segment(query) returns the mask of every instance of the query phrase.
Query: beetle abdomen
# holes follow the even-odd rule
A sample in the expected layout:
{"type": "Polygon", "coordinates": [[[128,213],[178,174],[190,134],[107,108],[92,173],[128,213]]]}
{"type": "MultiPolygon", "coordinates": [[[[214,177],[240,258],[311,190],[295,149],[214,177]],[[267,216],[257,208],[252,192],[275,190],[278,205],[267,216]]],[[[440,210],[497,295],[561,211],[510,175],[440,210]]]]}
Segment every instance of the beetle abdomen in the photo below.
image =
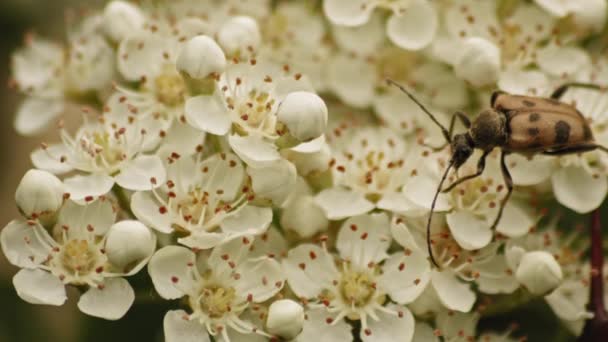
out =
{"type": "Polygon", "coordinates": [[[509,124],[510,134],[504,149],[515,152],[533,152],[559,150],[567,146],[572,146],[593,142],[593,137],[590,129],[588,125],[581,116],[575,116],[570,113],[548,112],[519,111],[509,115],[509,124]]]}

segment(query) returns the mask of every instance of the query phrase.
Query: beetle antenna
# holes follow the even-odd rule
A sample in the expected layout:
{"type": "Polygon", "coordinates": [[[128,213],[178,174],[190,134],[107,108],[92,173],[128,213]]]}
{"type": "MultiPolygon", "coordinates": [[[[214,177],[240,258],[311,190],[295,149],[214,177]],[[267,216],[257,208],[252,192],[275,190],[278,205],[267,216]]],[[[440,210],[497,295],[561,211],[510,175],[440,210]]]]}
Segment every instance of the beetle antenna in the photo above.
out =
{"type": "Polygon", "coordinates": [[[438,121],[432,113],[407,90],[403,86],[392,80],[387,78],[386,81],[389,85],[393,85],[397,87],[404,93],[421,108],[442,131],[445,138],[448,142],[451,142],[451,138],[449,133],[447,129],[438,121]]]}
{"type": "Polygon", "coordinates": [[[426,229],[427,247],[428,253],[433,264],[438,268],[440,268],[433,255],[433,252],[431,246],[432,245],[431,240],[431,225],[432,217],[438,196],[441,191],[442,186],[450,170],[454,164],[454,160],[451,160],[439,183],[437,190],[435,194],[432,202],[426,229]]]}

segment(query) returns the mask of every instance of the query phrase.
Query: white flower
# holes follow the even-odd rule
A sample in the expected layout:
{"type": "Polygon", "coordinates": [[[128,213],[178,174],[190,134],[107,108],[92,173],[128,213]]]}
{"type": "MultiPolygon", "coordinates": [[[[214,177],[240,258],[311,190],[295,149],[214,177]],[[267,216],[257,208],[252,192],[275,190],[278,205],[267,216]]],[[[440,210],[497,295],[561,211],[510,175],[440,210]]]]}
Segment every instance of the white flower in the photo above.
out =
{"type": "Polygon", "coordinates": [[[365,341],[378,341],[395,340],[410,341],[413,335],[414,321],[409,311],[403,304],[410,303],[423,291],[429,280],[428,273],[430,266],[423,255],[414,251],[398,252],[389,256],[386,252],[390,244],[388,217],[383,213],[353,217],[346,220],[339,231],[336,243],[339,257],[333,255],[324,248],[310,244],[302,244],[289,251],[283,265],[290,287],[299,297],[311,300],[308,305],[312,308],[323,308],[329,313],[337,316],[328,318],[326,323],[335,324],[339,322],[345,317],[362,321],[361,338],[365,341]],[[401,305],[385,304],[386,295],[401,305]]]}
{"type": "Polygon", "coordinates": [[[115,105],[107,108],[110,112],[104,113],[97,122],[85,122],[73,137],[62,128],[61,133],[62,143],[43,147],[33,152],[31,156],[34,165],[41,169],[47,170],[53,173],[60,174],[75,170],[89,173],[83,176],[79,175],[73,176],[64,180],[66,191],[73,200],[92,199],[108,192],[115,183],[128,190],[147,190],[158,186],[165,181],[165,170],[159,157],[155,155],[146,155],[142,153],[147,133],[145,128],[137,121],[131,121],[117,106],[122,105],[116,101],[115,105]]]}
{"type": "Polygon", "coordinates": [[[262,39],[260,30],[255,19],[245,16],[236,16],[226,21],[220,28],[217,34],[218,43],[219,43],[229,56],[246,56],[252,52],[257,51],[262,39]]]}
{"type": "Polygon", "coordinates": [[[475,312],[471,313],[461,313],[447,310],[443,310],[436,315],[435,322],[437,327],[436,332],[446,341],[457,342],[457,341],[461,342],[473,340],[476,334],[477,325],[480,318],[480,314],[475,312]]]}
{"type": "Polygon", "coordinates": [[[27,135],[39,134],[64,110],[63,95],[63,76],[65,65],[65,59],[62,47],[50,41],[35,38],[28,41],[26,46],[13,54],[12,59],[12,70],[15,86],[29,96],[19,107],[14,123],[16,131],[20,134],[27,135]]]}
{"type": "Polygon", "coordinates": [[[340,219],[365,213],[375,208],[401,213],[420,210],[419,206],[407,199],[402,192],[405,184],[415,168],[415,161],[418,156],[413,153],[409,154],[408,147],[405,141],[390,130],[369,127],[361,129],[355,133],[353,137],[345,143],[334,146],[334,157],[330,163],[334,179],[334,186],[323,190],[315,198],[317,204],[325,211],[328,218],[333,220],[340,219]]]}
{"type": "Polygon", "coordinates": [[[290,340],[295,338],[303,330],[304,318],[305,317],[303,308],[300,304],[288,299],[284,299],[275,301],[270,305],[267,318],[266,327],[269,333],[290,340]]]}
{"type": "Polygon", "coordinates": [[[264,233],[271,223],[272,217],[271,209],[247,205],[254,197],[245,184],[245,173],[243,165],[235,155],[222,153],[213,155],[202,161],[189,157],[175,156],[167,168],[168,172],[168,181],[155,190],[134,193],[131,200],[131,207],[136,217],[161,233],[177,233],[181,235],[178,242],[192,248],[206,249],[246,235],[258,235],[264,233]]]}
{"type": "Polygon", "coordinates": [[[260,48],[259,55],[260,59],[276,62],[281,65],[286,65],[305,74],[311,81],[316,91],[323,91],[326,87],[326,61],[331,52],[331,47],[326,44],[326,28],[324,18],[320,13],[310,10],[308,4],[300,2],[279,2],[271,17],[260,22],[261,29],[263,34],[264,42],[260,48]]]}
{"type": "Polygon", "coordinates": [[[19,209],[24,216],[29,219],[39,219],[44,220],[53,216],[63,203],[64,190],[63,183],[54,175],[48,172],[34,169],[30,169],[25,174],[17,187],[15,195],[15,201],[19,209]]]}
{"type": "Polygon", "coordinates": [[[423,48],[429,44],[434,37],[438,27],[438,20],[435,8],[428,0],[401,0],[397,1],[383,0],[378,1],[366,0],[357,0],[353,1],[345,0],[323,0],[323,9],[326,15],[331,22],[337,25],[352,26],[359,26],[365,24],[370,18],[373,12],[376,7],[386,8],[394,12],[387,21],[387,26],[386,31],[389,38],[392,42],[402,48],[410,50],[418,50],[423,48]]]}
{"type": "Polygon", "coordinates": [[[560,266],[552,255],[543,251],[535,251],[524,254],[521,259],[515,275],[520,283],[533,294],[538,295],[543,295],[550,292],[559,286],[562,280],[563,276],[560,266]]]}
{"type": "Polygon", "coordinates": [[[140,29],[142,29],[145,19],[144,15],[138,7],[125,1],[116,0],[108,3],[105,8],[103,14],[103,28],[107,36],[114,42],[120,42],[127,36],[140,29]]]}
{"type": "Polygon", "coordinates": [[[124,221],[114,224],[115,211],[110,202],[106,200],[98,200],[83,207],[71,201],[66,202],[60,211],[58,219],[50,234],[38,222],[15,220],[3,229],[0,238],[3,252],[12,264],[22,268],[12,280],[19,296],[26,301],[34,304],[61,305],[67,300],[64,285],[87,286],[87,290],[79,299],[78,306],[82,312],[94,316],[114,320],[122,317],[134,301],[134,292],[129,284],[122,276],[133,275],[143,268],[154,251],[157,240],[150,230],[137,221],[124,221]],[[127,235],[131,237],[128,244],[124,243],[121,238],[127,235]]]}
{"type": "Polygon", "coordinates": [[[177,70],[185,73],[192,78],[197,79],[202,79],[214,75],[218,75],[222,73],[226,65],[226,58],[221,48],[214,40],[207,36],[201,35],[191,38],[184,46],[177,57],[176,66],[177,70]]]}
{"type": "Polygon", "coordinates": [[[280,159],[261,167],[248,167],[247,172],[251,178],[251,184],[253,191],[258,199],[266,199],[271,201],[276,207],[282,207],[285,203],[290,195],[294,190],[297,178],[297,174],[295,166],[290,162],[284,159],[280,159]]]}
{"type": "Polygon", "coordinates": [[[568,0],[535,0],[536,3],[552,15],[561,18],[571,14],[573,22],[577,25],[575,27],[584,33],[595,33],[600,32],[603,27],[606,20],[606,2],[602,0],[590,0],[586,1],[568,0]]]}
{"type": "Polygon", "coordinates": [[[243,313],[251,306],[268,300],[282,289],[284,282],[279,262],[267,257],[251,257],[247,252],[251,240],[234,240],[227,244],[214,248],[208,258],[201,257],[198,261],[194,252],[183,247],[173,246],[165,247],[156,252],[150,261],[148,269],[156,290],[164,299],[176,299],[186,296],[190,313],[180,310],[170,311],[166,314],[164,322],[165,338],[167,342],[182,341],[185,330],[192,340],[208,340],[208,335],[220,337],[225,341],[230,341],[229,335],[234,331],[243,334],[259,334],[268,336],[262,329],[243,317],[243,313]]]}
{"type": "Polygon", "coordinates": [[[311,309],[306,311],[303,327],[303,331],[294,340],[294,342],[306,342],[310,341],[325,342],[343,341],[346,342],[353,341],[352,328],[345,320],[335,321],[335,314],[329,313],[320,307],[319,309],[311,309]]]}
{"type": "Polygon", "coordinates": [[[253,59],[250,63],[238,63],[229,65],[217,85],[216,91],[211,95],[201,95],[188,99],[185,106],[186,118],[192,126],[209,133],[223,136],[228,134],[230,146],[236,154],[250,166],[261,167],[281,159],[280,155],[277,150],[280,139],[285,133],[277,123],[277,111],[287,95],[291,92],[310,89],[308,83],[303,79],[301,74],[290,76],[283,70],[272,65],[258,63],[253,59]]]}

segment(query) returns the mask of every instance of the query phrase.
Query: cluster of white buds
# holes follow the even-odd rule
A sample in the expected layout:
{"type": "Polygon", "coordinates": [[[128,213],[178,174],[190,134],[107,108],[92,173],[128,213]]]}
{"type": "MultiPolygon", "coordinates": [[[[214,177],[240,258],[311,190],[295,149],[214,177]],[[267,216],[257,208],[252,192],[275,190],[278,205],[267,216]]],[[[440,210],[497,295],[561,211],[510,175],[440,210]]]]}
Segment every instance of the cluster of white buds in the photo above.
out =
{"type": "MultiPolygon", "coordinates": [[[[445,175],[445,191],[438,193],[427,245],[427,219],[440,180],[452,163],[451,146],[424,110],[430,110],[446,128],[454,111],[487,109],[493,89],[520,95],[546,97],[565,82],[589,82],[608,86],[608,59],[604,53],[607,0],[480,1],[476,0],[321,0],[315,1],[225,0],[184,0],[157,2],[113,0],[77,19],[64,42],[54,42],[32,34],[12,58],[12,85],[25,97],[16,114],[15,129],[23,135],[33,136],[58,125],[56,143],[44,143],[30,155],[33,165],[16,188],[15,200],[22,217],[10,222],[0,233],[1,248],[10,262],[22,269],[12,279],[18,295],[29,303],[59,305],[66,301],[65,285],[83,289],[78,306],[83,313],[107,319],[120,319],[137,299],[127,279],[146,266],[158,301],[182,298],[181,305],[166,313],[162,327],[166,341],[405,341],[511,341],[512,330],[500,333],[476,331],[485,309],[496,313],[506,308],[487,300],[491,295],[543,297],[572,333],[580,334],[588,300],[581,250],[573,252],[570,245],[580,237],[564,238],[543,223],[544,207],[557,203],[582,214],[598,208],[608,193],[608,155],[598,150],[560,156],[507,156],[506,165],[516,187],[495,227],[493,223],[508,194],[498,152],[473,154],[465,164],[445,175]],[[427,109],[423,109],[398,89],[386,83],[387,78],[403,85],[427,109]],[[452,188],[447,186],[484,167],[482,174],[452,188]]],[[[585,117],[596,143],[608,146],[608,96],[603,91],[577,88],[566,91],[559,100],[575,106],[585,117]]]]}

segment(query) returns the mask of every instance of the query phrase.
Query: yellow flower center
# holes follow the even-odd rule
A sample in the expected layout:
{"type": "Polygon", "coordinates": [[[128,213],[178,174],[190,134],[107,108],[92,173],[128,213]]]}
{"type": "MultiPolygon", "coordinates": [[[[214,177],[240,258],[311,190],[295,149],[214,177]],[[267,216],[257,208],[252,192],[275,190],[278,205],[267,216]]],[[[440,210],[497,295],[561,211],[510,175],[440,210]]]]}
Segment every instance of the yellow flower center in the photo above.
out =
{"type": "Polygon", "coordinates": [[[232,311],[232,304],[236,296],[235,295],[236,292],[234,288],[226,288],[219,286],[208,286],[203,288],[200,292],[198,300],[198,305],[204,313],[205,311],[210,318],[221,318],[227,313],[232,311]]]}
{"type": "Polygon", "coordinates": [[[164,72],[154,80],[155,90],[155,94],[158,101],[169,107],[175,107],[183,103],[186,92],[186,85],[181,75],[176,72],[164,72]]]}
{"type": "Polygon", "coordinates": [[[376,290],[374,280],[369,274],[350,270],[346,270],[342,275],[340,286],[340,292],[344,301],[352,303],[356,307],[362,307],[367,305],[371,301],[376,290]]]}
{"type": "Polygon", "coordinates": [[[95,249],[95,246],[90,245],[88,241],[84,240],[71,240],[63,246],[63,252],[60,257],[65,270],[74,275],[85,275],[95,270],[98,260],[98,253],[95,249]]]}

